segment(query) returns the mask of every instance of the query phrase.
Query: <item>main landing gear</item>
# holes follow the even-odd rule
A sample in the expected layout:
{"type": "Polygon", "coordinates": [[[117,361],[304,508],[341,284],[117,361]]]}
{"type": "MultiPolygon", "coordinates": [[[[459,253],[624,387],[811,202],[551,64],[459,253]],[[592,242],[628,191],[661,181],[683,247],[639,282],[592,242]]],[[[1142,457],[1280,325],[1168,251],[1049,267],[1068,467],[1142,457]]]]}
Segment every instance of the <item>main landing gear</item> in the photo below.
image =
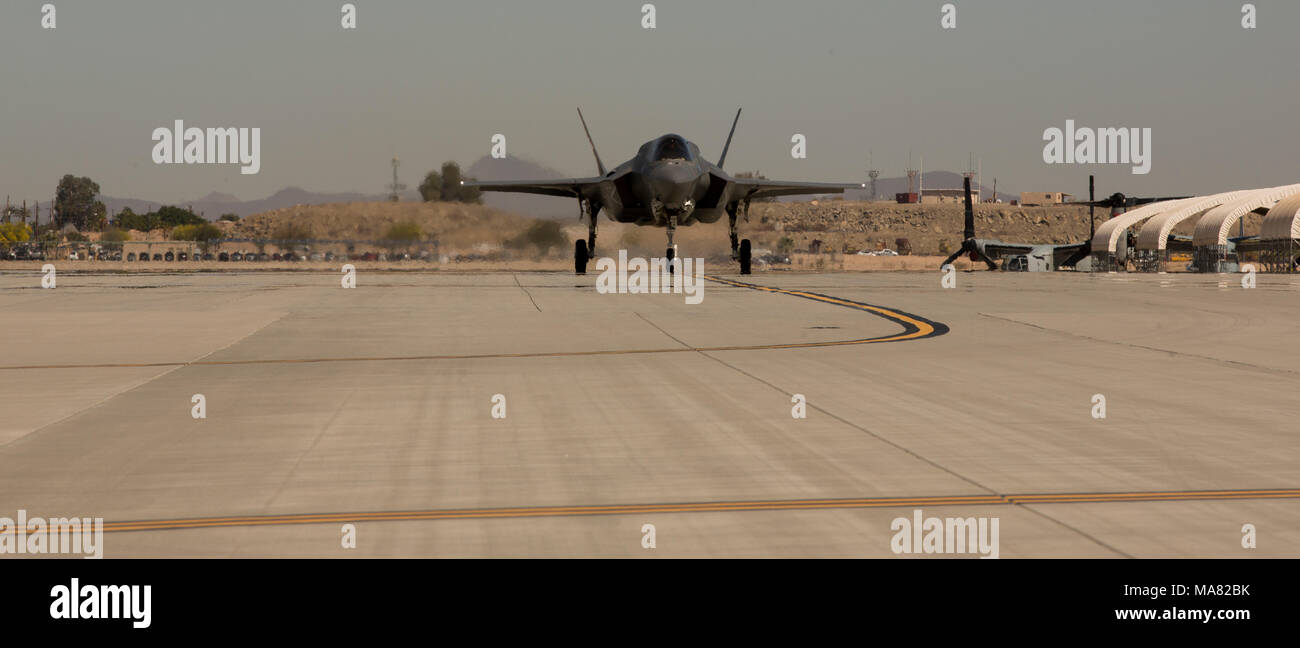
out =
{"type": "Polygon", "coordinates": [[[743,214],[747,222],[749,202],[745,200],[742,204],[732,203],[727,209],[729,224],[729,234],[733,258],[739,261],[741,275],[751,275],[751,265],[752,259],[750,239],[738,240],[737,218],[743,206],[743,214]]]}
{"type": "Polygon", "coordinates": [[[580,239],[575,242],[574,260],[575,274],[585,276],[587,263],[595,255],[596,233],[596,214],[600,209],[590,203],[592,202],[580,198],[580,221],[584,216],[588,219],[589,235],[587,242],[580,239]]]}
{"type": "Polygon", "coordinates": [[[587,242],[579,238],[575,243],[574,259],[575,267],[575,274],[580,275],[585,275],[588,261],[590,257],[586,243],[587,242]]]}

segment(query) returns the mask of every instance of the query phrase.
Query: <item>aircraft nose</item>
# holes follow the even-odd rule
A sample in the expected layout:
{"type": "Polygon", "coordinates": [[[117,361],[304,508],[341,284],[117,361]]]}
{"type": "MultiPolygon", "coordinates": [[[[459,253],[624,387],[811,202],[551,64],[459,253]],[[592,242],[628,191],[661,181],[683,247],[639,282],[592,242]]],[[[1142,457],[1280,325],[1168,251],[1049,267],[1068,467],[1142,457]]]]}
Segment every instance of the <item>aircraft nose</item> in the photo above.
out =
{"type": "Polygon", "coordinates": [[[648,179],[656,196],[661,202],[671,205],[680,205],[692,197],[693,190],[699,176],[697,170],[687,165],[665,164],[655,169],[649,174],[648,179]]]}

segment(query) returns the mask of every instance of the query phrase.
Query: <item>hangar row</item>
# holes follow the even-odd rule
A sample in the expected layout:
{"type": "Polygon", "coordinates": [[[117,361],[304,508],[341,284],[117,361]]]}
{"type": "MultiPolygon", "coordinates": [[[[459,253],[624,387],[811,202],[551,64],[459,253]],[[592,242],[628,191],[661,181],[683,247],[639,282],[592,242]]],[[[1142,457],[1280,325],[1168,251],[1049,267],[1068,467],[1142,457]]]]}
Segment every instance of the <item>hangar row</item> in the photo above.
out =
{"type": "Polygon", "coordinates": [[[1267,188],[1232,191],[1217,194],[1150,203],[1117,215],[1099,226],[1090,244],[1093,268],[1100,270],[1160,270],[1167,262],[1190,257],[1189,269],[1201,272],[1237,272],[1243,263],[1254,262],[1261,271],[1296,272],[1300,262],[1300,183],[1267,188]],[[1242,226],[1243,218],[1251,212],[1264,215],[1259,234],[1246,236],[1242,226]],[[1174,228],[1187,221],[1195,222],[1194,234],[1190,236],[1173,235],[1174,228]]]}

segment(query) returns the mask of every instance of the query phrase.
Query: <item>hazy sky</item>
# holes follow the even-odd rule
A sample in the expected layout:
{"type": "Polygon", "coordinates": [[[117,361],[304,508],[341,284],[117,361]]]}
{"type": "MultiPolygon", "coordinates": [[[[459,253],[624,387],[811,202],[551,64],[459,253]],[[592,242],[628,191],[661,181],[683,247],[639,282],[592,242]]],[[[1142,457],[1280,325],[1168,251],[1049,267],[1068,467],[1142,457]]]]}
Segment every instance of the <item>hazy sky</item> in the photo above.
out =
{"type": "Polygon", "coordinates": [[[1202,193],[1300,182],[1295,152],[1300,89],[1300,1],[1259,0],[1257,30],[1241,28],[1241,2],[1225,0],[957,0],[957,29],[942,30],[940,0],[657,0],[655,30],[641,28],[643,0],[459,1],[357,0],[358,30],[342,30],[339,0],[199,1],[56,0],[57,29],[41,29],[41,1],[5,0],[0,6],[0,190],[16,200],[49,199],[61,174],[89,175],[111,196],[178,202],[218,191],[253,200],[290,184],[316,191],[384,192],[394,152],[403,160],[402,180],[414,188],[424,172],[449,158],[468,164],[488,152],[494,132],[506,134],[509,152],[577,176],[593,175],[595,168],[573,107],[581,105],[608,166],[630,157],[641,142],[666,132],[681,132],[715,160],[737,105],[745,108],[727,166],[789,180],[863,181],[870,149],[884,177],[902,175],[910,149],[928,170],[964,170],[969,151],[982,159],[984,182],[1011,191],[1062,190],[1086,194],[1086,175],[1096,172],[1101,190],[1141,194],[1202,193]],[[198,127],[261,127],[261,173],[243,176],[234,165],[154,165],[152,131],[177,119],[198,127]],[[1152,172],[1133,176],[1128,165],[1051,166],[1042,162],[1044,128],[1063,128],[1068,118],[1082,126],[1152,128],[1152,172]],[[790,138],[796,132],[808,137],[808,159],[792,160],[790,138]]]}

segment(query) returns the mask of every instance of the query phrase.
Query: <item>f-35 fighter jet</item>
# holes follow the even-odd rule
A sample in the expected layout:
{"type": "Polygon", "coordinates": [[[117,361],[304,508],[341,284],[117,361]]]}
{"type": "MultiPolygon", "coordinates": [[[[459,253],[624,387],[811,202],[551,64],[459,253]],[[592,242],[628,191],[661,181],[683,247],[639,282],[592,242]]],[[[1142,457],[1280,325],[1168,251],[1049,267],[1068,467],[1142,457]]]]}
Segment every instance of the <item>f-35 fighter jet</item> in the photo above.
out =
{"type": "Polygon", "coordinates": [[[717,222],[725,213],[728,218],[732,256],[739,261],[742,274],[750,274],[751,247],[749,239],[738,240],[737,219],[743,215],[747,221],[750,202],[756,199],[783,195],[841,193],[847,188],[865,188],[865,184],[790,182],[731,177],[722,168],[740,115],[738,111],[716,165],[703,158],[697,145],[676,134],[666,134],[643,144],[634,157],[611,170],[605,168],[579,108],[579,116],[595,157],[599,175],[595,177],[534,181],[482,182],[464,181],[463,185],[476,187],[484,191],[515,192],[578,198],[581,216],[589,225],[589,239],[575,241],[575,273],[584,274],[589,259],[594,258],[598,214],[603,211],[611,221],[667,228],[666,256],[670,261],[677,255],[673,240],[677,226],[717,222]]]}

